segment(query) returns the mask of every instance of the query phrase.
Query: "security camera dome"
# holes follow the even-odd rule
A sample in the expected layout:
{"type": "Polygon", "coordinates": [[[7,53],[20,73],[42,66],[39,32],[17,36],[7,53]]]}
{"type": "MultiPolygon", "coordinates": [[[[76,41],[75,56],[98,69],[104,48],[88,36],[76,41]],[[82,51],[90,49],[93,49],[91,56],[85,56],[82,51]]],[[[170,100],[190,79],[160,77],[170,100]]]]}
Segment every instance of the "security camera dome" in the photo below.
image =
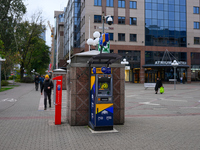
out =
{"type": "Polygon", "coordinates": [[[109,25],[111,25],[113,21],[112,17],[108,17],[107,21],[109,25]]]}

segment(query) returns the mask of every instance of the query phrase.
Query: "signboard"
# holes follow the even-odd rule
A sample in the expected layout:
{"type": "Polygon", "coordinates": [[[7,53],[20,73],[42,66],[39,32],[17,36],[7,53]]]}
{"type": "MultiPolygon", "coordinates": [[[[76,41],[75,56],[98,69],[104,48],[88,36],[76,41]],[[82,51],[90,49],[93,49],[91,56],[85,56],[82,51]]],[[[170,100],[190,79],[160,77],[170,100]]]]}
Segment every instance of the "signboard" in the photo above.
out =
{"type": "MultiPolygon", "coordinates": [[[[110,42],[111,41],[107,42],[106,46],[103,46],[102,49],[102,53],[110,53],[110,42]]],[[[101,51],[101,47],[98,43],[98,51],[101,51]]]]}
{"type": "MultiPolygon", "coordinates": [[[[172,61],[155,61],[155,64],[170,65],[171,65],[172,61]]],[[[180,65],[187,65],[187,62],[182,61],[178,61],[176,62],[180,65]]]]}

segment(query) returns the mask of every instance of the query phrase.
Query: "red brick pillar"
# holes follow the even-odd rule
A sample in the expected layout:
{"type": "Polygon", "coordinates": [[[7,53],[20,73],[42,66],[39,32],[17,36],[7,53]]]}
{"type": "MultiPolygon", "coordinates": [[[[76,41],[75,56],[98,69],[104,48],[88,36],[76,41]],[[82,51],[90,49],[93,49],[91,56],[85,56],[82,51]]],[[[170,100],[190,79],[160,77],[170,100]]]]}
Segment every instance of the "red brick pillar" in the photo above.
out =
{"type": "Polygon", "coordinates": [[[189,65],[189,68],[187,70],[187,83],[191,83],[191,52],[187,52],[187,65],[189,65]]]}
{"type": "Polygon", "coordinates": [[[141,55],[140,66],[140,83],[145,83],[145,69],[141,66],[145,65],[145,51],[143,50],[141,50],[141,54],[139,55],[141,55]]]}

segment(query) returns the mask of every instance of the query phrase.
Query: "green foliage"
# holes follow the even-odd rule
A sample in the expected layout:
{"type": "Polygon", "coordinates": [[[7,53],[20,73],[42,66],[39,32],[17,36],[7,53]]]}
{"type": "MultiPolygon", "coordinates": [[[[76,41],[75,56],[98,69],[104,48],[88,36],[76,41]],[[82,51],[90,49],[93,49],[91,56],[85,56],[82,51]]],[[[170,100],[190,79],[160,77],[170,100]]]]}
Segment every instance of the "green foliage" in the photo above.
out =
{"type": "Polygon", "coordinates": [[[14,63],[18,62],[17,61],[16,52],[17,48],[14,36],[14,29],[19,21],[21,20],[26,11],[26,8],[23,2],[23,0],[0,0],[0,55],[7,60],[2,65],[2,67],[3,73],[6,80],[6,77],[10,72],[13,67],[14,63]]]}
{"type": "Polygon", "coordinates": [[[8,81],[4,80],[1,81],[1,86],[6,86],[10,83],[8,81]]]}
{"type": "Polygon", "coordinates": [[[9,77],[9,80],[17,79],[17,76],[15,75],[13,75],[9,77]]]}

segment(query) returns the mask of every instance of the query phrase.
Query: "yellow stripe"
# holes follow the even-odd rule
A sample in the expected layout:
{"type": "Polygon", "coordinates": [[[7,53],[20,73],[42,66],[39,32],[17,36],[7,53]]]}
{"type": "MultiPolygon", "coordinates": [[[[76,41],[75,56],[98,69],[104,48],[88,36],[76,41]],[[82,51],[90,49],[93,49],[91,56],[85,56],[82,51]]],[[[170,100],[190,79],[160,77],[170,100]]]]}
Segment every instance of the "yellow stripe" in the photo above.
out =
{"type": "Polygon", "coordinates": [[[96,114],[104,110],[107,108],[110,108],[108,107],[113,106],[113,103],[109,104],[96,104],[96,114]],[[98,108],[98,112],[97,111],[98,108]]]}
{"type": "Polygon", "coordinates": [[[91,87],[90,90],[92,90],[92,88],[95,82],[95,76],[91,76],[91,83],[90,81],[91,86],[89,87],[91,87]]]}

